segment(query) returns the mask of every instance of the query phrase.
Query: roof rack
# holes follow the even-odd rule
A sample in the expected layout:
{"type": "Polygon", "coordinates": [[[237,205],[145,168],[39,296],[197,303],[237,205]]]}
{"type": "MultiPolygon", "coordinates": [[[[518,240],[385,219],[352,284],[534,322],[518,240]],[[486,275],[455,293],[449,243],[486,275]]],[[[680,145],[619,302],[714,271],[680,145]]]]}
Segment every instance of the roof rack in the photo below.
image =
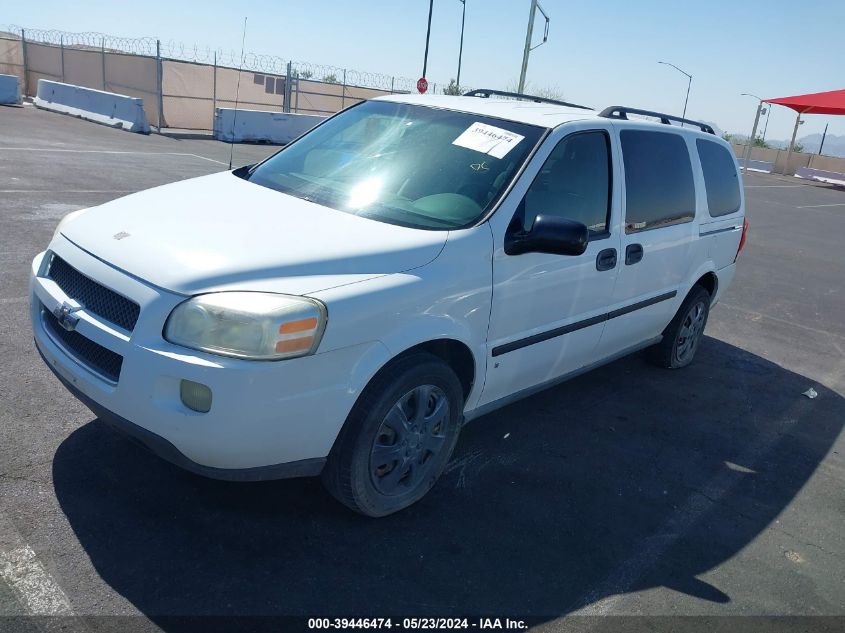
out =
{"type": "Polygon", "coordinates": [[[547,98],[519,93],[510,92],[491,89],[477,89],[464,93],[464,96],[488,98],[492,95],[502,96],[517,99],[526,100],[538,103],[545,103],[557,105],[588,110],[594,110],[592,108],[585,106],[547,98]]]}
{"type": "Polygon", "coordinates": [[[698,127],[705,133],[715,134],[713,128],[708,124],[663,113],[640,109],[631,108],[624,106],[609,106],[600,112],[598,116],[607,118],[628,119],[628,114],[633,114],[656,117],[660,119],[661,123],[671,125],[671,121],[686,123],[698,127]]]}

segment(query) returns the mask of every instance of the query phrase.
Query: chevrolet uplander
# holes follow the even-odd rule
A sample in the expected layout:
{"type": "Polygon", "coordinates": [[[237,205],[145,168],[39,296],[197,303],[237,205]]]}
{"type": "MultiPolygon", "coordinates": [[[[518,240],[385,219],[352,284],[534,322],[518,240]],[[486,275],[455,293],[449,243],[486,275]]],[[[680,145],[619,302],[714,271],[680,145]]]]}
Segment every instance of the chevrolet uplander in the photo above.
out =
{"type": "Polygon", "coordinates": [[[440,477],[465,422],[570,377],[640,349],[663,368],[681,368],[693,360],[711,309],[731,282],[746,233],[743,192],[732,148],[706,124],[616,105],[597,113],[582,106],[482,89],[461,97],[393,95],[348,107],[258,164],[158,187],[65,216],[48,246],[32,263],[31,314],[36,348],[64,385],[99,417],[130,434],[165,459],[200,475],[235,480],[321,475],[328,490],[351,509],[370,516],[384,516],[418,501],[440,477]]]}

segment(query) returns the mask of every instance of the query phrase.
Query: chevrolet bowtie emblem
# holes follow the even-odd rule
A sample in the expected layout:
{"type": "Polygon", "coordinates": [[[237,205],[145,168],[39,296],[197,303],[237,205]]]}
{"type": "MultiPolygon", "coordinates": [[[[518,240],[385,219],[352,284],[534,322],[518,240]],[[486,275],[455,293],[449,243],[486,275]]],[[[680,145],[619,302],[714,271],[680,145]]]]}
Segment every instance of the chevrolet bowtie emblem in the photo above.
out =
{"type": "Polygon", "coordinates": [[[80,318],[72,314],[81,308],[72,306],[65,301],[61,306],[57,307],[53,310],[53,314],[61,327],[68,331],[74,331],[80,318]]]}

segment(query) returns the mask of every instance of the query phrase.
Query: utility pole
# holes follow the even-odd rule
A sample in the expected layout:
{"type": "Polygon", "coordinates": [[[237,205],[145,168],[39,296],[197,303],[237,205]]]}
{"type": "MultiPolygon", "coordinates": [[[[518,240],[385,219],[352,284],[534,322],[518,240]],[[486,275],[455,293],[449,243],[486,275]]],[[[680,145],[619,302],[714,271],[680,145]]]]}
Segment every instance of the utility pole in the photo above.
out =
{"type": "Polygon", "coordinates": [[[822,155],[822,150],[825,140],[828,127],[829,124],[826,123],[826,124],[821,141],[820,146],[818,153],[818,155],[822,155]]]}
{"type": "Polygon", "coordinates": [[[755,95],[747,93],[741,93],[741,96],[749,96],[758,99],[758,104],[750,138],[748,140],[743,155],[743,174],[747,174],[748,163],[751,158],[752,147],[756,137],[756,133],[762,109],[762,99],[755,95]]]}
{"type": "Polygon", "coordinates": [[[769,107],[765,109],[766,121],[762,135],[762,140],[765,141],[766,135],[771,112],[771,105],[769,105],[769,107]]]}
{"type": "Polygon", "coordinates": [[[458,65],[456,83],[458,88],[460,88],[460,79],[461,69],[462,53],[464,36],[464,32],[466,9],[466,0],[458,0],[463,4],[462,13],[462,18],[461,31],[459,53],[458,65]]]}
{"type": "Polygon", "coordinates": [[[427,62],[429,50],[429,44],[430,38],[431,26],[433,7],[433,1],[435,0],[430,0],[430,5],[429,9],[428,22],[425,51],[424,58],[424,64],[422,73],[422,77],[425,78],[427,69],[427,62]]]}
{"type": "Polygon", "coordinates": [[[548,36],[550,19],[538,2],[538,0],[531,0],[531,5],[525,43],[521,70],[518,88],[517,92],[523,93],[525,84],[528,62],[530,51],[547,42],[548,36]],[[533,27],[537,9],[539,9],[545,20],[544,34],[542,42],[536,46],[532,47],[531,44],[533,33],[533,27]]]}
{"type": "Polygon", "coordinates": [[[803,113],[809,111],[809,109],[803,112],[799,111],[797,115],[792,136],[791,139],[787,154],[786,163],[783,170],[783,175],[789,175],[790,159],[793,152],[796,137],[798,128],[801,123],[804,122],[800,119],[803,113]]]}

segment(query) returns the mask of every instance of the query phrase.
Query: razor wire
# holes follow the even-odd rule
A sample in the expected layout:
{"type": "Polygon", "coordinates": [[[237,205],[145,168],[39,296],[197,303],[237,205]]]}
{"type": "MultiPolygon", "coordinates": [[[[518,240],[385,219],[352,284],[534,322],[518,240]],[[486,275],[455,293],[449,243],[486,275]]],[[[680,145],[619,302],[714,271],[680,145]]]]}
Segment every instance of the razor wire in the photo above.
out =
{"type": "MultiPolygon", "coordinates": [[[[5,29],[6,34],[19,38],[25,35],[26,41],[35,43],[154,57],[158,55],[167,59],[226,67],[282,76],[286,75],[290,63],[292,78],[392,92],[415,92],[416,80],[404,77],[308,62],[288,60],[280,56],[247,52],[242,55],[235,51],[186,44],[172,40],[162,42],[153,37],[120,37],[98,32],[71,32],[58,30],[31,29],[9,24],[5,29]]],[[[442,92],[448,83],[432,83],[432,92],[442,92]]]]}
{"type": "Polygon", "coordinates": [[[46,44],[86,49],[104,49],[111,52],[119,52],[147,56],[155,56],[157,40],[151,37],[131,38],[114,36],[98,32],[71,32],[56,30],[32,29],[11,25],[4,30],[20,38],[24,33],[27,41],[46,44]]]}

